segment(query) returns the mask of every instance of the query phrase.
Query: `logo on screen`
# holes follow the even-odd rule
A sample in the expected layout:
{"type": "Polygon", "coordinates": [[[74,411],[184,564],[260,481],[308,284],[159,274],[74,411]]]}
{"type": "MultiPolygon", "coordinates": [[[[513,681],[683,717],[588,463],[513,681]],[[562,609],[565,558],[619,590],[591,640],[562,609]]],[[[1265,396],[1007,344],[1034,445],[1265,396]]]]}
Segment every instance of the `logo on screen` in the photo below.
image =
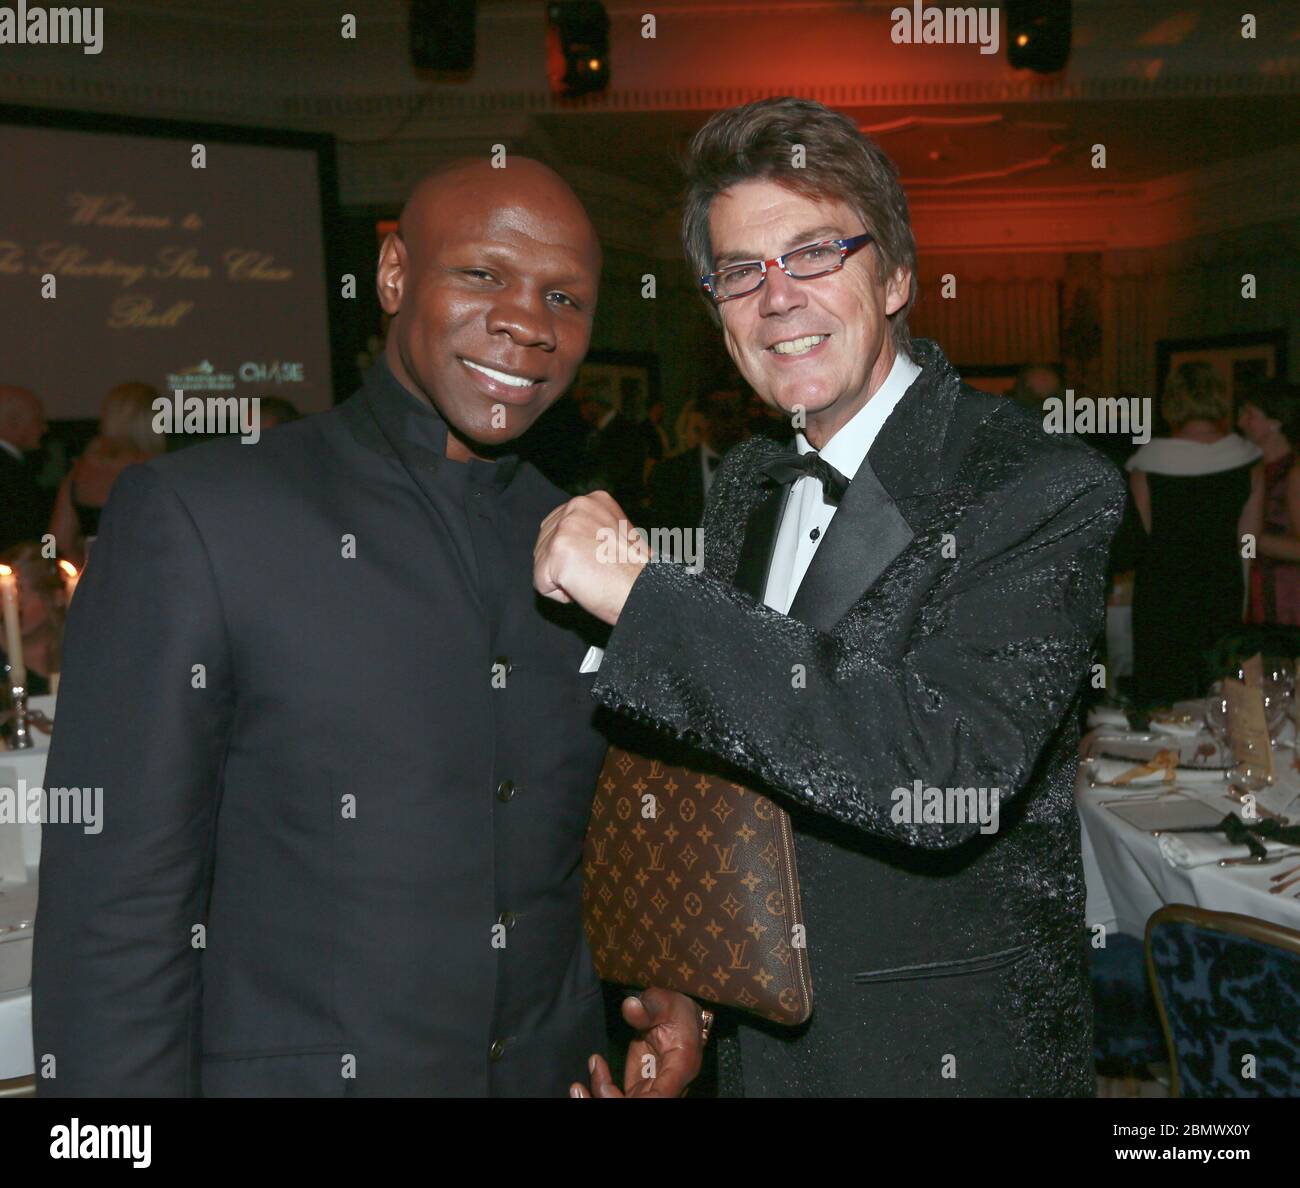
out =
{"type": "Polygon", "coordinates": [[[195,365],[167,375],[165,387],[169,389],[183,389],[189,391],[229,391],[234,389],[236,385],[235,375],[228,373],[218,372],[209,361],[204,360],[195,365]]]}
{"type": "Polygon", "coordinates": [[[238,370],[239,380],[246,383],[270,383],[277,384],[305,382],[304,362],[276,361],[268,363],[251,361],[242,363],[238,370]]]}

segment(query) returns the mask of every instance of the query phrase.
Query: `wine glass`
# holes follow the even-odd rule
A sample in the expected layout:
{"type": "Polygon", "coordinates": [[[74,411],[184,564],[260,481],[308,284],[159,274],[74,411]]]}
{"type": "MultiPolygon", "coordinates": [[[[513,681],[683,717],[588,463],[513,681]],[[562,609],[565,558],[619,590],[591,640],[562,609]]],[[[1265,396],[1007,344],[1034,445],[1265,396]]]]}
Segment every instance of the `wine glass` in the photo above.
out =
{"type": "Polygon", "coordinates": [[[1228,753],[1228,708],[1227,697],[1223,687],[1223,680],[1218,680],[1211,685],[1205,704],[1205,722],[1206,726],[1224,753],[1228,753]]]}

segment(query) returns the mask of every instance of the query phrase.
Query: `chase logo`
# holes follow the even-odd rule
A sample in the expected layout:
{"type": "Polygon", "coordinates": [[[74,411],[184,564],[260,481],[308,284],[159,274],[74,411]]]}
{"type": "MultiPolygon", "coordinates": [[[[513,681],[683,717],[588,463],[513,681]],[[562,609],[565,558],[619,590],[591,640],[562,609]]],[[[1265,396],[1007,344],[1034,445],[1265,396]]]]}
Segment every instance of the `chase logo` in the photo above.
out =
{"type": "Polygon", "coordinates": [[[302,362],[277,361],[268,363],[253,361],[241,363],[238,372],[240,381],[246,383],[265,383],[280,384],[305,382],[304,370],[305,366],[302,362]]]}

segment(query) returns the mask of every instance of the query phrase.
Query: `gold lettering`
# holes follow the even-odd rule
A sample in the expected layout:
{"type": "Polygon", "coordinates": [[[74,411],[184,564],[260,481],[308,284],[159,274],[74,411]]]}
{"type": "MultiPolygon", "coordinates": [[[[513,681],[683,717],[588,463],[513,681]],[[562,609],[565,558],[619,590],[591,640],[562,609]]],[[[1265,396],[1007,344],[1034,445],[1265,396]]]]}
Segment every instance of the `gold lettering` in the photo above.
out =
{"type": "Polygon", "coordinates": [[[164,312],[154,313],[154,300],[142,294],[121,294],[111,304],[107,326],[112,329],[132,329],[173,328],[195,307],[192,301],[179,301],[174,303],[164,312]]]}
{"type": "Polygon", "coordinates": [[[285,267],[277,267],[273,265],[274,256],[250,249],[229,249],[223,257],[228,278],[232,280],[284,281],[293,277],[292,269],[285,267]]]}
{"type": "Polygon", "coordinates": [[[172,226],[171,217],[164,215],[145,215],[135,213],[135,201],[125,194],[92,195],[73,193],[68,196],[68,203],[74,209],[70,221],[75,226],[89,225],[131,229],[166,229],[172,226]]]}
{"type": "Polygon", "coordinates": [[[207,265],[197,263],[197,250],[192,248],[180,249],[173,246],[159,250],[158,263],[152,271],[152,276],[159,279],[207,280],[212,272],[207,265]]]}
{"type": "Polygon", "coordinates": [[[62,276],[101,278],[119,280],[124,287],[131,287],[145,275],[146,267],[142,265],[131,265],[110,256],[95,261],[84,247],[70,243],[66,244],[55,241],[41,244],[36,251],[36,260],[29,269],[34,275],[49,272],[62,276]]]}

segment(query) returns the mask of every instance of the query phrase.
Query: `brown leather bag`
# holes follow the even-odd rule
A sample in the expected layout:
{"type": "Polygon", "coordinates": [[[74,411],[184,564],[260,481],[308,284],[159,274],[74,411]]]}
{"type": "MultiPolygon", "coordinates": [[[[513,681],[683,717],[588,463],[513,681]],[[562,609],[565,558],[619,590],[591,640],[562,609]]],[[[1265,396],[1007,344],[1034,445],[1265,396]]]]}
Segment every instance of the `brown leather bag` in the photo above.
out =
{"type": "Polygon", "coordinates": [[[613,746],[609,750],[598,782],[584,850],[583,918],[597,972],[603,980],[640,987],[659,986],[790,1025],[803,1023],[812,1012],[812,989],[789,816],[771,800],[727,779],[668,764],[613,746]]]}

